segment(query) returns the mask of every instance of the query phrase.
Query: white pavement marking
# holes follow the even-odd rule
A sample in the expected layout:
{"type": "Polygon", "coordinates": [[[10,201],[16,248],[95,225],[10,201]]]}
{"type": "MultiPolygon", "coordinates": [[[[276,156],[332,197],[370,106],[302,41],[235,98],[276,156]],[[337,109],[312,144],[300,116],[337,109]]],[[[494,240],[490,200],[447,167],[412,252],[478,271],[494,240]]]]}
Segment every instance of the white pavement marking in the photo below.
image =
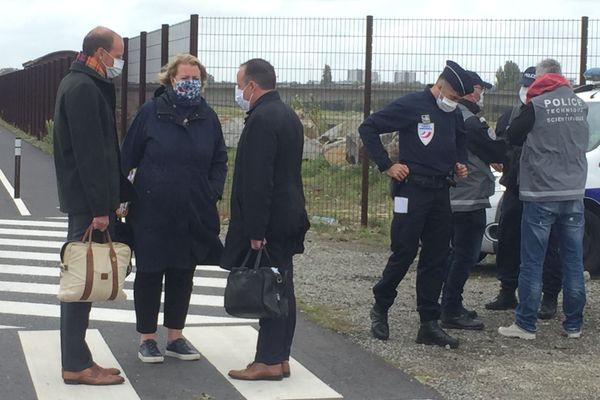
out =
{"type": "Polygon", "coordinates": [[[67,232],[65,231],[36,230],[20,229],[16,229],[0,228],[0,235],[19,236],[49,237],[55,237],[66,238],[67,232]]]}
{"type": "Polygon", "coordinates": [[[250,326],[226,327],[196,327],[186,328],[185,336],[223,376],[227,378],[246,400],[291,400],[314,399],[343,399],[341,395],[332,389],[294,359],[290,359],[291,376],[281,381],[243,381],[230,379],[227,374],[230,369],[244,369],[248,362],[254,359],[256,349],[257,331],[250,326]]]}
{"type": "Polygon", "coordinates": [[[27,260],[34,260],[49,261],[60,262],[60,255],[58,252],[52,253],[30,252],[18,251],[4,250],[0,250],[0,258],[10,259],[27,260]]]}
{"type": "Polygon", "coordinates": [[[10,326],[0,325],[0,329],[21,329],[24,327],[10,326]]]}
{"type": "MultiPolygon", "coordinates": [[[[125,383],[120,385],[100,386],[76,385],[66,385],[62,380],[61,373],[60,336],[59,331],[20,331],[19,334],[28,368],[35,388],[38,400],[80,399],[93,400],[115,399],[124,400],[138,400],[140,399],[124,372],[120,373],[125,379],[125,383]]],[[[88,329],[86,335],[86,341],[94,356],[94,361],[103,366],[122,369],[98,330],[94,329],[88,329]]]]}
{"type": "Polygon", "coordinates": [[[21,198],[15,199],[14,196],[14,188],[4,174],[0,168],[0,180],[14,202],[19,212],[23,216],[29,216],[31,215],[21,198]]]}
{"type": "MultiPolygon", "coordinates": [[[[57,296],[59,289],[59,284],[45,284],[26,282],[4,281],[0,281],[0,292],[4,291],[7,292],[33,294],[52,295],[57,296]]],[[[217,307],[224,307],[224,300],[223,296],[207,295],[192,294],[190,301],[190,305],[217,307]]],[[[133,290],[125,289],[124,291],[129,300],[133,300],[134,295],[133,290]]],[[[164,291],[161,299],[164,303],[164,291]]]]}
{"type": "Polygon", "coordinates": [[[68,228],[68,222],[63,222],[41,221],[24,219],[22,220],[4,219],[0,219],[0,225],[17,226],[30,226],[37,227],[60,228],[68,228]]]}
{"type": "MultiPolygon", "coordinates": [[[[5,274],[26,275],[31,276],[59,276],[59,271],[58,266],[54,267],[41,267],[20,265],[0,264],[0,274],[4,273],[5,274]]],[[[228,279],[224,278],[194,277],[193,282],[194,286],[203,287],[224,288],[228,279]]],[[[133,282],[135,278],[135,271],[126,278],[126,282],[133,282]]],[[[0,251],[0,258],[2,258],[2,251],[0,251]]]]}
{"type": "Polygon", "coordinates": [[[10,239],[0,238],[0,246],[30,247],[59,249],[63,246],[64,242],[62,241],[48,241],[25,239],[10,239]]]}
{"type": "Polygon", "coordinates": [[[0,264],[0,273],[17,275],[38,276],[44,276],[59,277],[59,269],[56,267],[40,267],[20,265],[4,264],[0,264]]]}
{"type": "MultiPolygon", "coordinates": [[[[0,314],[22,315],[60,318],[60,306],[57,304],[49,304],[22,302],[0,301],[0,314]]],[[[136,323],[135,311],[131,310],[101,308],[93,306],[90,315],[90,320],[98,321],[128,323],[136,323]]],[[[227,317],[196,315],[191,314],[186,317],[186,325],[211,324],[250,324],[258,321],[255,320],[227,317]]],[[[163,321],[163,314],[159,313],[159,321],[163,321]]],[[[102,303],[93,303],[96,304],[104,304],[102,303]]]]}

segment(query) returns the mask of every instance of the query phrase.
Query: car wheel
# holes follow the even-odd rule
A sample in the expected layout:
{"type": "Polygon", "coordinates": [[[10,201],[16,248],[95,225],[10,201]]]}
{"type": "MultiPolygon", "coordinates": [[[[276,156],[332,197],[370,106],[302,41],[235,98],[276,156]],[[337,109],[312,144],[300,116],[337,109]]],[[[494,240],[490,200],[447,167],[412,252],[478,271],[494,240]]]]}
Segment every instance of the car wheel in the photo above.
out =
{"type": "Polygon", "coordinates": [[[591,273],[596,273],[600,272],[600,246],[598,245],[600,242],[600,217],[591,211],[586,209],[585,212],[585,229],[583,245],[583,256],[585,269],[591,273]]]}

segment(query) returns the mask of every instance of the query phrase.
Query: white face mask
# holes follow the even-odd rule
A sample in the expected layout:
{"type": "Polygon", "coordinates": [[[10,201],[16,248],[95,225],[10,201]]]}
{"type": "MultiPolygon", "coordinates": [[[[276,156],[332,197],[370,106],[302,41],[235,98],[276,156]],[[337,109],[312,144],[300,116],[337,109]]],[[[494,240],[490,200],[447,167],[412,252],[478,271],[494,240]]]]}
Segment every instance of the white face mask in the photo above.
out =
{"type": "Polygon", "coordinates": [[[106,72],[107,78],[111,79],[121,75],[124,65],[124,60],[115,58],[113,58],[113,65],[112,67],[106,66],[106,72]]]}
{"type": "Polygon", "coordinates": [[[453,111],[457,108],[458,103],[447,98],[442,96],[441,92],[440,94],[436,100],[437,105],[440,109],[441,110],[448,113],[453,111]]]}
{"type": "Polygon", "coordinates": [[[243,109],[241,110],[248,111],[250,108],[250,101],[243,98],[243,92],[248,85],[245,86],[244,89],[240,89],[236,84],[235,91],[235,100],[238,105],[243,109]]]}
{"type": "Polygon", "coordinates": [[[485,107],[484,106],[484,95],[483,91],[480,95],[480,99],[476,102],[477,106],[479,106],[481,108],[485,107]]]}
{"type": "Polygon", "coordinates": [[[522,85],[519,91],[519,95],[520,101],[524,104],[526,104],[526,97],[528,88],[522,85]]]}

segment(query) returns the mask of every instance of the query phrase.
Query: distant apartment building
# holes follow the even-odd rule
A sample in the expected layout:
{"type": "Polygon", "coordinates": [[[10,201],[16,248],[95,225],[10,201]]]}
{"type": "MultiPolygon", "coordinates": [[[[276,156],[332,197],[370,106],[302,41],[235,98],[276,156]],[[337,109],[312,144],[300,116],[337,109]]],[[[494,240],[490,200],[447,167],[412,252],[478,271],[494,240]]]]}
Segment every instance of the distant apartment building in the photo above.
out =
{"type": "Polygon", "coordinates": [[[417,81],[416,78],[416,71],[395,71],[394,74],[394,83],[413,83],[417,81]]]}
{"type": "MultiPolygon", "coordinates": [[[[364,70],[360,69],[354,69],[352,70],[348,70],[347,73],[347,80],[348,82],[359,83],[364,83],[365,79],[365,74],[364,70]]],[[[372,71],[371,77],[372,83],[379,83],[380,81],[380,77],[378,72],[374,71],[372,71]]]]}

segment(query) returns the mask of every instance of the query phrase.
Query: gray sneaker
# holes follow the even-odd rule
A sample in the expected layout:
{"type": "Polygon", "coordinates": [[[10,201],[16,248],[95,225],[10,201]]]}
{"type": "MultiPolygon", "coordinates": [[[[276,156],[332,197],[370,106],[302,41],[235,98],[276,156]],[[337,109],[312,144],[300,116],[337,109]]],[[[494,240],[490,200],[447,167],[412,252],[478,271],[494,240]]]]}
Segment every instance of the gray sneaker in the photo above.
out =
{"type": "Polygon", "coordinates": [[[574,331],[565,331],[566,337],[569,339],[577,339],[581,338],[582,332],[581,328],[580,330],[574,331]]]}
{"type": "Polygon", "coordinates": [[[138,354],[138,358],[142,361],[146,363],[161,363],[165,360],[163,356],[159,350],[156,341],[152,339],[148,339],[143,342],[142,343],[139,348],[138,354]]]}
{"type": "Polygon", "coordinates": [[[198,351],[189,344],[185,338],[180,338],[168,344],[166,350],[165,355],[187,361],[196,360],[200,359],[200,355],[198,351]]]}
{"type": "Polygon", "coordinates": [[[527,331],[521,328],[514,323],[508,327],[499,327],[498,332],[499,334],[506,337],[517,338],[528,340],[533,340],[536,338],[536,334],[527,331]]]}

